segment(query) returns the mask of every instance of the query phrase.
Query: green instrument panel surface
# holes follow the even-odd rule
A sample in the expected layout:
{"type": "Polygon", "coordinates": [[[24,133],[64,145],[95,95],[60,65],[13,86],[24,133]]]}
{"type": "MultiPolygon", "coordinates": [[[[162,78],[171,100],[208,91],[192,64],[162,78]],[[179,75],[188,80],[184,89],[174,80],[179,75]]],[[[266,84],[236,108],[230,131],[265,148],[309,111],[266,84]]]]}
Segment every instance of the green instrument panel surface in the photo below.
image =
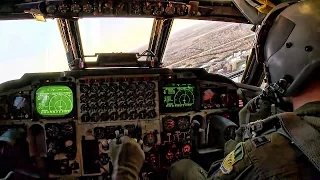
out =
{"type": "Polygon", "coordinates": [[[191,84],[187,84],[171,83],[172,84],[167,84],[167,85],[163,87],[164,101],[165,107],[168,108],[175,108],[192,107],[194,104],[195,100],[195,96],[194,94],[195,90],[195,86],[191,84]]]}
{"type": "Polygon", "coordinates": [[[49,86],[43,86],[41,87],[36,91],[35,98],[36,109],[38,113],[42,116],[47,117],[59,117],[64,116],[72,112],[73,108],[73,93],[71,89],[69,87],[61,85],[51,85],[49,86]]]}

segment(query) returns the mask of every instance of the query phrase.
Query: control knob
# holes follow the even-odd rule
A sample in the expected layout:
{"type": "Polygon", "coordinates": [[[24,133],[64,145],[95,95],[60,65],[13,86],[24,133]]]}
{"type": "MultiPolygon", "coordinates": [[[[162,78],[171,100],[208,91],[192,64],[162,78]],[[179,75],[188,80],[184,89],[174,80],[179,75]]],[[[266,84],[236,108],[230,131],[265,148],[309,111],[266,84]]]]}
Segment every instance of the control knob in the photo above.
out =
{"type": "Polygon", "coordinates": [[[102,165],[105,165],[109,163],[110,159],[110,158],[107,153],[101,153],[100,156],[100,161],[102,165]]]}

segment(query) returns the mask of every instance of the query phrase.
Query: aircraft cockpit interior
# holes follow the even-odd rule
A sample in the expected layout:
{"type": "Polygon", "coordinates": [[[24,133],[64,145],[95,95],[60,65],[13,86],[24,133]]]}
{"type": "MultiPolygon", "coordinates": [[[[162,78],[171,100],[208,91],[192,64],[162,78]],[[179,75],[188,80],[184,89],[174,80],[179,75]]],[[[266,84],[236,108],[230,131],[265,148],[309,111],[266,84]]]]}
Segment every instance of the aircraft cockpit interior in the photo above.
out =
{"type": "MultiPolygon", "coordinates": [[[[16,63],[28,63],[28,60],[12,61],[12,69],[6,70],[6,64],[2,65],[1,80],[9,77],[0,84],[0,128],[1,140],[6,139],[16,143],[10,136],[10,132],[19,128],[24,130],[23,134],[25,141],[19,145],[22,167],[14,172],[23,178],[36,179],[58,179],[67,176],[87,180],[110,179],[113,168],[110,158],[109,141],[124,136],[134,138],[141,146],[145,154],[145,162],[140,173],[140,178],[144,180],[166,179],[166,171],[171,164],[181,159],[192,159],[207,170],[213,161],[224,158],[224,143],[235,138],[235,132],[239,125],[238,113],[250,99],[260,94],[264,78],[262,65],[253,58],[251,51],[254,33],[251,29],[257,19],[261,19],[261,15],[254,17],[243,14],[245,7],[238,5],[237,0],[161,1],[66,0],[44,1],[18,0],[0,1],[0,17],[1,29],[8,22],[13,23],[19,21],[33,21],[41,25],[54,21],[57,31],[61,37],[53,37],[63,41],[60,47],[64,47],[65,55],[64,60],[69,69],[58,72],[26,72],[19,78],[11,78],[10,74],[19,73],[13,66],[16,63]],[[125,18],[129,21],[135,18],[151,18],[149,43],[144,46],[144,50],[135,52],[101,52],[101,49],[96,50],[94,55],[86,54],[83,42],[91,40],[83,38],[82,34],[91,24],[81,25],[83,20],[87,21],[97,19],[112,19],[115,25],[118,19],[125,18]],[[175,36],[184,31],[189,33],[170,41],[170,32],[175,21],[181,20],[200,21],[204,24],[197,24],[186,30],[181,28],[175,36]],[[200,42],[201,46],[171,53],[172,64],[165,62],[169,52],[165,47],[180,48],[188,43],[196,42],[193,36],[200,38],[205,35],[207,41],[200,42]],[[203,46],[213,46],[210,58],[203,46]],[[215,22],[215,25],[204,27],[206,22],[215,22]],[[197,30],[203,27],[201,34],[197,30]],[[179,58],[175,54],[184,55],[179,58]],[[88,61],[91,57],[96,61],[88,61]],[[212,33],[207,38],[206,33],[212,33]],[[213,26],[217,28],[211,32],[213,26]]],[[[34,39],[49,35],[44,30],[43,34],[29,32],[26,25],[26,32],[21,36],[34,36],[34,39]]],[[[12,169],[0,162],[1,167],[7,167],[0,170],[1,177],[5,177],[12,169]]],[[[47,55],[32,57],[40,59],[55,55],[55,51],[48,55],[39,48],[38,53],[47,55]]],[[[139,36],[139,31],[126,29],[131,36],[139,36]]],[[[113,24],[100,24],[106,26],[96,30],[113,29],[113,24]]],[[[113,41],[124,47],[132,42],[113,41]]],[[[21,52],[17,49],[9,57],[21,52]]],[[[101,42],[109,39],[101,36],[101,42]]],[[[140,26],[134,28],[141,29],[148,27],[140,26]]],[[[12,28],[12,33],[20,33],[12,28]]],[[[112,40],[117,37],[108,37],[112,40]]],[[[31,66],[36,64],[22,65],[31,66]]]]}

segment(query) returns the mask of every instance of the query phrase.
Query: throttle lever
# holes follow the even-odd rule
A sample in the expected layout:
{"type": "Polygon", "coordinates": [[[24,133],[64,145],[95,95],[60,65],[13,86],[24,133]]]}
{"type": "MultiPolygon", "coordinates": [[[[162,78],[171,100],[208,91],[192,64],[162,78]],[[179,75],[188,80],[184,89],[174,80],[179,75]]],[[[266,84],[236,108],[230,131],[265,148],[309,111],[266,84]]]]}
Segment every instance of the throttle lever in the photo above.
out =
{"type": "Polygon", "coordinates": [[[116,139],[116,144],[121,144],[122,142],[120,138],[120,134],[119,130],[117,130],[115,131],[116,139]]]}

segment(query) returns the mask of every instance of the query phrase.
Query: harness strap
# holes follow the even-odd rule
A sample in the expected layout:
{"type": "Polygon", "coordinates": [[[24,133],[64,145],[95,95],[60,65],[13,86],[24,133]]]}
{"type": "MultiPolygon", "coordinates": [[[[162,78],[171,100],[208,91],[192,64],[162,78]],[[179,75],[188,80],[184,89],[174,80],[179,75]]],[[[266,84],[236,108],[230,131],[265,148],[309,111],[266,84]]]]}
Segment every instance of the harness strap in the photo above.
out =
{"type": "Polygon", "coordinates": [[[278,116],[280,120],[281,126],[282,128],[277,131],[292,141],[309,160],[315,167],[319,172],[320,170],[320,134],[317,130],[307,123],[300,117],[293,113],[286,112],[288,113],[283,113],[278,116]]]}

